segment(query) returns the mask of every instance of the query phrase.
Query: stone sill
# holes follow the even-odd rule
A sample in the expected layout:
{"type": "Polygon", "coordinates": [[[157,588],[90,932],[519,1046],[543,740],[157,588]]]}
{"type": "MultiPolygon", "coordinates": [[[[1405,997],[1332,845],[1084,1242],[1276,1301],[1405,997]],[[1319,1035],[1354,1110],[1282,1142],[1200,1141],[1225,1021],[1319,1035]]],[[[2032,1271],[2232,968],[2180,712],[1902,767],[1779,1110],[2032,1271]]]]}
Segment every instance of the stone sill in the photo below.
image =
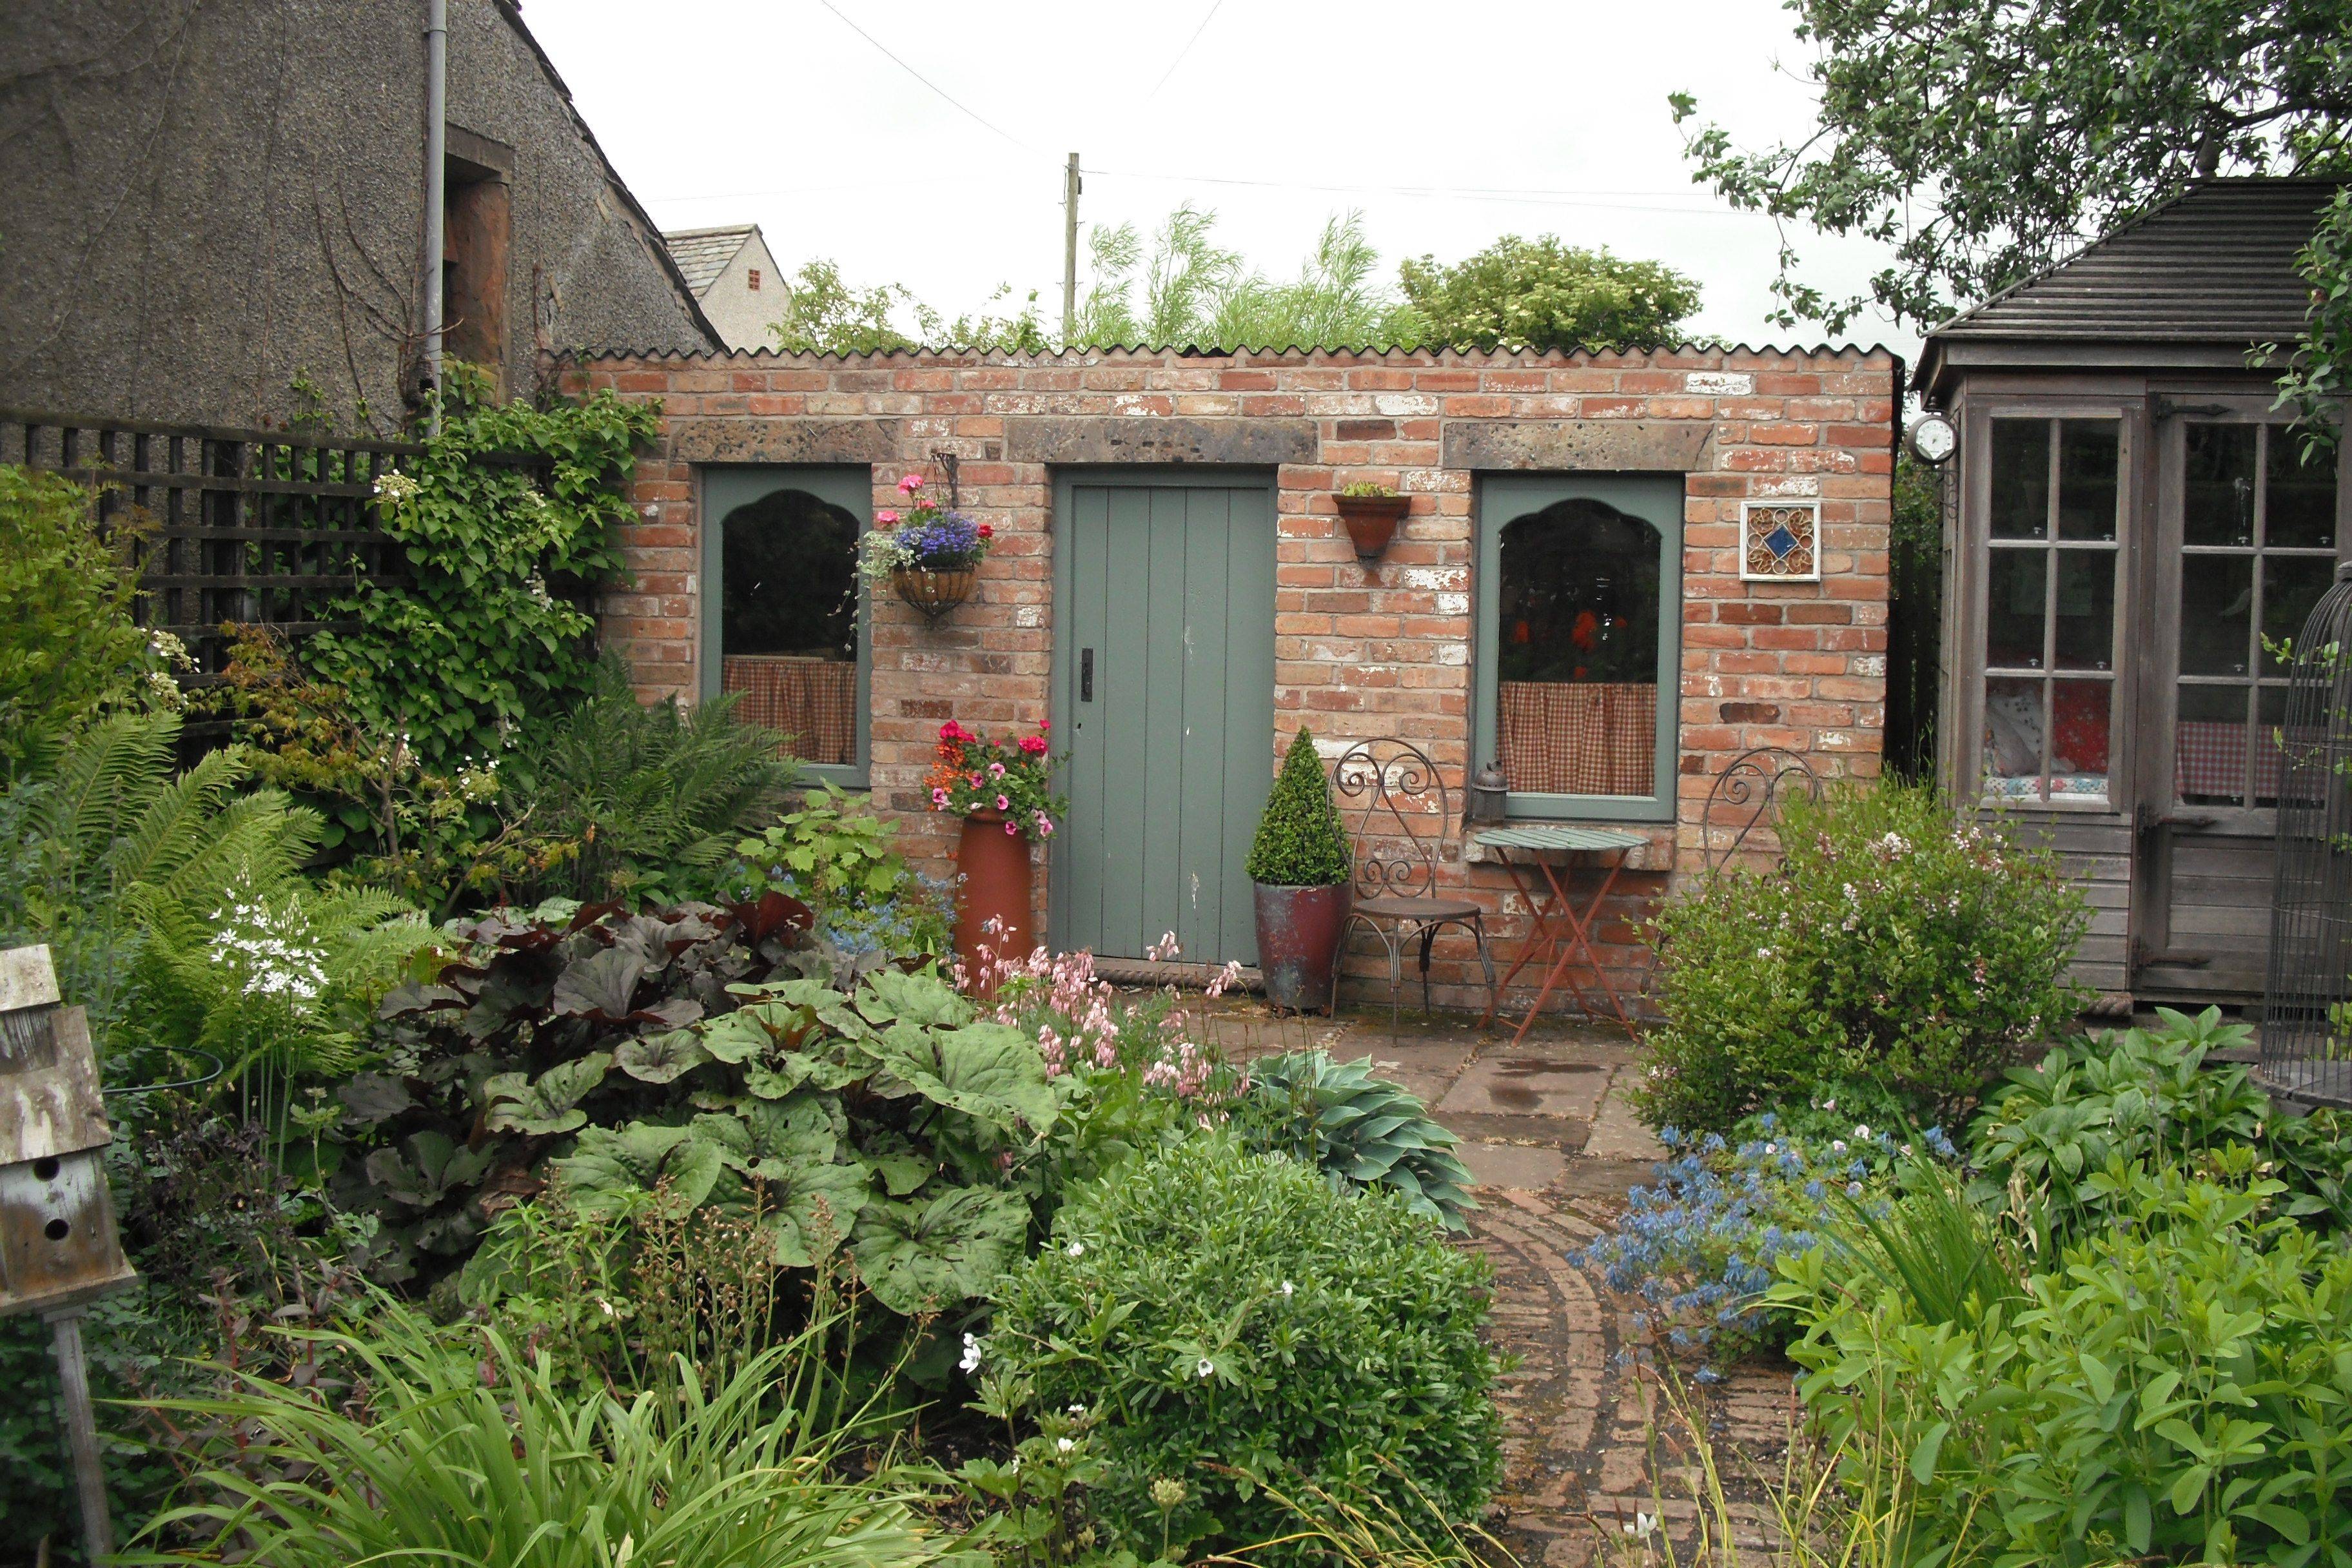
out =
{"type": "MultiPolygon", "coordinates": [[[[1676,868],[1678,827],[1675,823],[1652,823],[1568,818],[1549,819],[1511,818],[1509,826],[1576,826],[1612,829],[1642,835],[1645,843],[1628,851],[1623,863],[1624,870],[1671,872],[1676,868]]],[[[1475,841],[1475,826],[1465,830],[1462,841],[1462,860],[1468,865],[1500,865],[1505,858],[1502,853],[1486,848],[1475,841]]]]}

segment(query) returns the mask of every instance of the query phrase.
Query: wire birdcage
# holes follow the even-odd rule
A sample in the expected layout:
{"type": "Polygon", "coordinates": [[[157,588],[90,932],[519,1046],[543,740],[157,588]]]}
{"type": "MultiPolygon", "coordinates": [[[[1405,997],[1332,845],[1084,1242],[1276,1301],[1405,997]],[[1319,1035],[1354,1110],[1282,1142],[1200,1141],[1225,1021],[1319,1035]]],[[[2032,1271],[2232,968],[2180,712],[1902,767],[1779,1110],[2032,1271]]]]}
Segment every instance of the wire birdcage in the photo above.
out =
{"type": "Polygon", "coordinates": [[[2316,602],[2293,647],[2289,692],[2278,742],[2283,749],[2268,974],[2261,1038],[2260,1072],[2274,1093],[2307,1104],[2352,1106],[2352,562],[2338,565],[2334,584],[2316,602]]]}

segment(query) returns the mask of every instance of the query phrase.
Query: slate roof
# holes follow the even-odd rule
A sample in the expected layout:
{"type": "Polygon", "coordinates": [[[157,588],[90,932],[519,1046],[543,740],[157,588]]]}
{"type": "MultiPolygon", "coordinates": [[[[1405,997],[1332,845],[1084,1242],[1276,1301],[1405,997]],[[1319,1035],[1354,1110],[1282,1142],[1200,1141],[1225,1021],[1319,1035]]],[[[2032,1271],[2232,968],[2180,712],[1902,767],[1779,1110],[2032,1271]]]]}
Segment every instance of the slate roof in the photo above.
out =
{"type": "Polygon", "coordinates": [[[2194,346],[2242,354],[2250,344],[2291,339],[2302,329],[2309,289],[2294,270],[2294,258],[2312,235],[2316,211],[2339,189],[2339,181],[2244,176],[2200,181],[2069,257],[1931,330],[1927,338],[1916,384],[1933,384],[1951,348],[1963,343],[2194,346]]]}
{"type": "Polygon", "coordinates": [[[663,232],[662,239],[696,297],[703,296],[757,230],[757,225],[739,225],[663,232]]]}

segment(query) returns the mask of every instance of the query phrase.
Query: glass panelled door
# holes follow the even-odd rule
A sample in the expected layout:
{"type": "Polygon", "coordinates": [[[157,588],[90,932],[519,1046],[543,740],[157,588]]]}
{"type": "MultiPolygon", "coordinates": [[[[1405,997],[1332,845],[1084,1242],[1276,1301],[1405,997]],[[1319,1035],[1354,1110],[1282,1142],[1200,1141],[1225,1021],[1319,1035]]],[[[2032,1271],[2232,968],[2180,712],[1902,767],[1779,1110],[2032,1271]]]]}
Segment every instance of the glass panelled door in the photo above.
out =
{"type": "Polygon", "coordinates": [[[2153,799],[2169,803],[2147,826],[2146,930],[2138,958],[2151,988],[2223,995],[2253,995],[2262,988],[2269,923],[2272,838],[2282,762],[2277,730],[2284,716],[2287,668],[2279,655],[2330,582],[2338,552],[2339,480],[2332,453],[2307,463],[2291,428],[2209,405],[2179,411],[2162,426],[2158,604],[2169,669],[2160,689],[2153,799]]]}

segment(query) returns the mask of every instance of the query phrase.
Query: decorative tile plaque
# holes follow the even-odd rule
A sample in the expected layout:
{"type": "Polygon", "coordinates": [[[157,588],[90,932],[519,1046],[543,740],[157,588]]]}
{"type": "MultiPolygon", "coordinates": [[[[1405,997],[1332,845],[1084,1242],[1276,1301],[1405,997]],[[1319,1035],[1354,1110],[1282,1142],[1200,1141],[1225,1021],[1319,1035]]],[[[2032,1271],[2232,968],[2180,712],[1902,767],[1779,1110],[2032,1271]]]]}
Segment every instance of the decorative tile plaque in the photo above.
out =
{"type": "Polygon", "coordinates": [[[1818,502],[1748,502],[1744,511],[1740,575],[1744,580],[1820,581],[1821,572],[1818,546],[1818,502]]]}

